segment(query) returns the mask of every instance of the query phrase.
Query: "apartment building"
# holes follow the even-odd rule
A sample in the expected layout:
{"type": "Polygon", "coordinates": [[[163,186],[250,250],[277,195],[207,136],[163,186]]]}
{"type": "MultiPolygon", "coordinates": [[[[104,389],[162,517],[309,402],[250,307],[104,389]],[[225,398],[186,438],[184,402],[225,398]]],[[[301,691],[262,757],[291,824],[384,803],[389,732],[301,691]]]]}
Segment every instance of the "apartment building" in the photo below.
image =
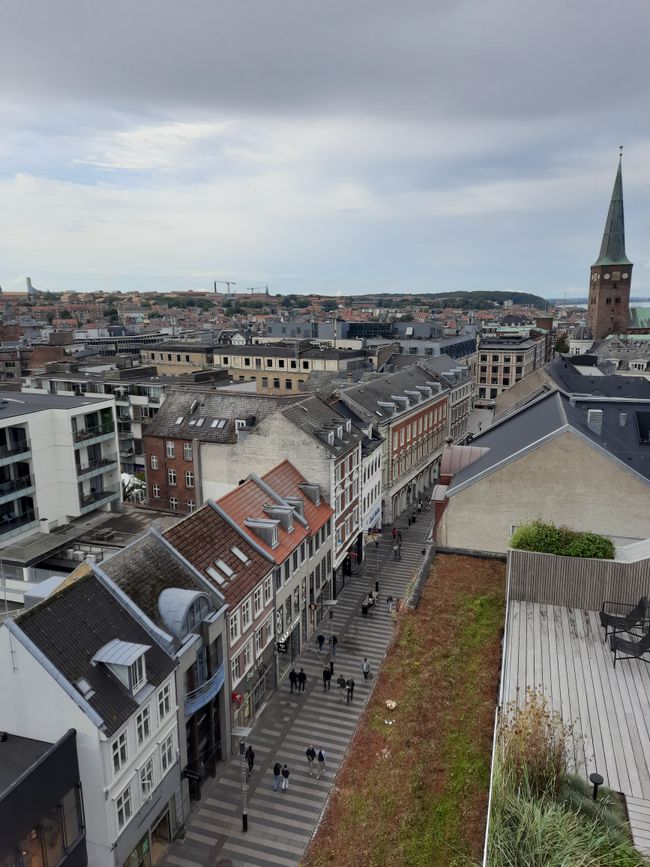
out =
{"type": "Polygon", "coordinates": [[[255,380],[258,393],[275,394],[294,394],[303,388],[310,374],[316,371],[339,372],[343,375],[369,367],[365,352],[361,350],[346,350],[317,346],[307,341],[288,344],[281,344],[215,347],[214,363],[228,369],[233,381],[255,380]]]}
{"type": "Polygon", "coordinates": [[[110,396],[115,399],[120,461],[122,470],[127,473],[144,472],[145,466],[143,435],[147,426],[159,410],[172,387],[189,388],[208,387],[229,382],[226,371],[205,370],[176,376],[159,376],[156,366],[126,366],[109,370],[98,370],[72,362],[67,364],[52,364],[23,378],[22,393],[53,394],[68,396],[110,396]]]}
{"type": "Polygon", "coordinates": [[[7,542],[40,531],[50,531],[76,517],[89,514],[97,509],[109,509],[121,500],[119,465],[114,399],[48,396],[5,391],[0,399],[0,546],[7,542]]]}
{"type": "Polygon", "coordinates": [[[532,332],[530,338],[517,334],[481,340],[476,356],[476,363],[474,369],[474,378],[476,398],[475,406],[494,408],[498,395],[546,363],[546,340],[541,336],[535,337],[532,332]]]}
{"type": "Polygon", "coordinates": [[[212,343],[192,342],[162,342],[153,347],[143,348],[141,354],[142,361],[156,366],[160,374],[173,376],[198,370],[210,368],[219,363],[215,358],[216,348],[212,343]]]}
{"type": "Polygon", "coordinates": [[[179,750],[175,672],[177,660],[159,643],[155,626],[143,616],[137,616],[124,605],[119,591],[111,581],[87,568],[85,573],[77,576],[43,602],[5,621],[0,630],[0,658],[13,662],[0,667],[0,730],[19,731],[23,737],[54,743],[72,728],[76,731],[80,781],[82,786],[88,863],[96,867],[121,867],[125,864],[158,863],[183,820],[180,787],[179,750]]]}
{"type": "Polygon", "coordinates": [[[251,536],[244,535],[214,501],[210,501],[196,512],[180,521],[164,533],[165,539],[201,576],[218,590],[227,605],[227,630],[223,645],[226,657],[227,701],[226,711],[231,729],[250,726],[276,685],[274,583],[275,561],[251,536]]]}
{"type": "Polygon", "coordinates": [[[434,379],[427,367],[414,364],[398,372],[374,378],[355,386],[347,387],[339,391],[339,398],[366,423],[376,426],[382,439],[382,484],[383,504],[382,524],[389,523],[408,506],[413,507],[419,494],[437,478],[439,461],[445,439],[449,434],[449,389],[434,379]]]}
{"type": "Polygon", "coordinates": [[[203,783],[216,772],[217,763],[229,755],[230,729],[227,669],[226,601],[219,587],[195,568],[157,531],[151,530],[122,550],[91,569],[111,579],[125,596],[125,602],[137,617],[144,615],[159,631],[159,639],[178,662],[176,670],[176,691],[178,707],[179,749],[183,814],[187,813],[191,801],[201,800],[203,783]]]}
{"type": "MultiPolygon", "coordinates": [[[[287,460],[261,477],[251,473],[243,483],[220,499],[214,506],[239,532],[244,538],[254,540],[259,548],[273,560],[277,682],[283,681],[314,630],[317,622],[316,611],[322,616],[332,567],[332,508],[321,498],[319,485],[309,481],[287,460]]],[[[236,609],[230,613],[231,638],[251,626],[254,600],[249,599],[242,607],[240,615],[236,609]]],[[[230,661],[234,689],[250,664],[253,636],[249,638],[242,662],[237,668],[237,656],[230,661]]]]}
{"type": "Polygon", "coordinates": [[[147,503],[149,507],[189,515],[209,497],[218,498],[239,482],[253,466],[236,469],[234,482],[229,474],[205,492],[200,457],[200,443],[210,443],[220,447],[242,442],[269,415],[293,399],[222,392],[209,393],[187,389],[170,391],[163,408],[147,427],[144,436],[144,447],[146,462],[147,503]]]}

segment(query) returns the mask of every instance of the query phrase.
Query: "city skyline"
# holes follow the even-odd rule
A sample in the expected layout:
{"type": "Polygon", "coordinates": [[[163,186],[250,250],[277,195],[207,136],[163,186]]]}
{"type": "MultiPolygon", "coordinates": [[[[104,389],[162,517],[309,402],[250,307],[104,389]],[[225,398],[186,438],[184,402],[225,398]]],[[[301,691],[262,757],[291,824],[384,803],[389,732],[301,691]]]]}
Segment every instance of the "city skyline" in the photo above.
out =
{"type": "Polygon", "coordinates": [[[618,148],[622,143],[628,256],[635,263],[632,299],[650,294],[650,171],[647,159],[650,129],[647,113],[647,7],[637,0],[621,8],[580,0],[569,9],[557,0],[529,10],[509,0],[486,7],[474,1],[434,9],[424,2],[328,4],[327,8],[296,7],[289,0],[231,8],[198,2],[182,7],[144,2],[133,8],[120,0],[106,9],[69,0],[52,13],[43,3],[29,1],[4,9],[0,45],[4,60],[0,128],[0,283],[6,291],[23,289],[28,274],[39,289],[106,291],[209,289],[214,279],[235,280],[238,289],[269,284],[270,292],[358,295],[371,292],[520,291],[567,300],[587,297],[590,266],[597,256],[616,168],[618,148]]]}

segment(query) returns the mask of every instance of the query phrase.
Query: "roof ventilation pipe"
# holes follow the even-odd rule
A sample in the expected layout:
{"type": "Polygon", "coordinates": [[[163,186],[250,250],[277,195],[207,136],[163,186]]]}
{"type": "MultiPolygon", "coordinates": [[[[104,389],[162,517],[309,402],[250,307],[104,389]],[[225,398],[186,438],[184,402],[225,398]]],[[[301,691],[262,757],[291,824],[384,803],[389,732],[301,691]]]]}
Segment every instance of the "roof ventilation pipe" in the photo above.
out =
{"type": "Polygon", "coordinates": [[[602,435],[603,413],[603,409],[589,409],[587,415],[587,427],[598,436],[602,435]]]}

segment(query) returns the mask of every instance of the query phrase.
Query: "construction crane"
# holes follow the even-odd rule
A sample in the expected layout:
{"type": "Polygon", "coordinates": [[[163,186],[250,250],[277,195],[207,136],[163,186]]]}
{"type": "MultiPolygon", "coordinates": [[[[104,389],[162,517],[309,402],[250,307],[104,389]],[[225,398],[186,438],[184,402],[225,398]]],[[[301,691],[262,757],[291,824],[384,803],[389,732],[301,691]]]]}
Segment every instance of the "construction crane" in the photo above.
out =
{"type": "Polygon", "coordinates": [[[268,296],[269,292],[269,288],[267,283],[265,286],[257,287],[249,287],[245,290],[253,295],[256,292],[265,292],[268,296]]]}
{"type": "Polygon", "coordinates": [[[217,283],[227,286],[227,294],[230,294],[230,288],[232,285],[236,285],[236,281],[214,280],[213,282],[215,295],[217,292],[217,283]]]}

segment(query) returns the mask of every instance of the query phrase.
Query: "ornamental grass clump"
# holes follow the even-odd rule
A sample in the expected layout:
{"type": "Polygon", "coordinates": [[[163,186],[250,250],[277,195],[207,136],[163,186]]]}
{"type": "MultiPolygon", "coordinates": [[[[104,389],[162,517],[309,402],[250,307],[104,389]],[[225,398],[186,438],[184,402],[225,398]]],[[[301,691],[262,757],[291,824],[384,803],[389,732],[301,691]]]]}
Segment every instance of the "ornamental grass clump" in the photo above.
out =
{"type": "Polygon", "coordinates": [[[566,725],[559,714],[550,710],[543,693],[527,689],[523,705],[519,706],[514,702],[507,706],[499,731],[499,748],[505,762],[512,771],[516,786],[527,786],[533,794],[540,795],[546,791],[557,792],[566,771],[567,744],[573,733],[572,726],[566,725]]]}
{"type": "Polygon", "coordinates": [[[510,540],[510,546],[515,549],[572,557],[599,559],[614,559],[615,553],[615,547],[611,539],[600,535],[584,531],[577,531],[565,526],[557,526],[550,522],[539,519],[520,525],[513,533],[510,540]]]}

